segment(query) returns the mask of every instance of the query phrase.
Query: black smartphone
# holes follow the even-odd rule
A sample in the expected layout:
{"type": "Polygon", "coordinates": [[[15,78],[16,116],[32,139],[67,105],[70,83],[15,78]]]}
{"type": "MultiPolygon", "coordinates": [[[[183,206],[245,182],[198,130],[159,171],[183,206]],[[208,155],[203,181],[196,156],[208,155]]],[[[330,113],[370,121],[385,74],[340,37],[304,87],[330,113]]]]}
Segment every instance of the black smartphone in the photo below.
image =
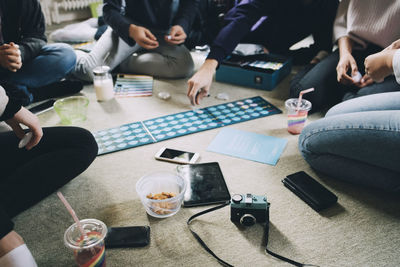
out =
{"type": "Polygon", "coordinates": [[[129,227],[112,227],[108,228],[108,232],[105,239],[105,246],[108,248],[113,248],[136,247],[142,247],[147,246],[150,242],[150,226],[131,226],[129,227]]]}
{"type": "Polygon", "coordinates": [[[284,179],[282,181],[284,185],[315,210],[318,211],[325,209],[333,205],[337,202],[338,197],[306,173],[303,171],[301,171],[296,173],[289,175],[284,179]]]}
{"type": "Polygon", "coordinates": [[[51,99],[45,102],[30,108],[28,110],[37,115],[45,112],[52,109],[54,104],[55,100],[51,99]]]}

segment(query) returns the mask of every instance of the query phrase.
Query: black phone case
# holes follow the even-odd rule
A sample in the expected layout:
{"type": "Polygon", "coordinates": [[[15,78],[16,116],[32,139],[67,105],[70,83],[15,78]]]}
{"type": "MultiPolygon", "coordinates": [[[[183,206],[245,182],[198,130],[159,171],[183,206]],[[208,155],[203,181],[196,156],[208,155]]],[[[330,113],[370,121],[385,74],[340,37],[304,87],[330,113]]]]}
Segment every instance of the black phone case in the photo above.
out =
{"type": "Polygon", "coordinates": [[[333,205],[337,202],[338,197],[306,173],[302,171],[287,176],[286,178],[282,180],[283,184],[316,211],[320,211],[329,207],[333,205]]]}
{"type": "Polygon", "coordinates": [[[105,240],[105,244],[106,248],[114,248],[137,247],[143,247],[148,245],[150,241],[150,226],[132,226],[130,227],[112,227],[108,228],[108,232],[105,240]]]}

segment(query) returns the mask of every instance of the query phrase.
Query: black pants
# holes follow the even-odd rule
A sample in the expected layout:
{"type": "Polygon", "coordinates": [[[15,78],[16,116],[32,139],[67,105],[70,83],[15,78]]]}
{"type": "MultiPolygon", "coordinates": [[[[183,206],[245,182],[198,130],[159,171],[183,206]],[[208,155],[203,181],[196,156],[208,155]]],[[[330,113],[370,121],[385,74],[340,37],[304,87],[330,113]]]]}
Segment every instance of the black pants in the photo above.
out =
{"type": "MultiPolygon", "coordinates": [[[[290,88],[290,97],[295,98],[299,96],[300,91],[313,87],[315,88],[315,91],[304,95],[304,98],[308,100],[312,103],[312,112],[327,108],[340,102],[357,97],[367,95],[387,92],[400,91],[400,86],[396,81],[394,76],[389,76],[381,83],[374,83],[368,86],[361,88],[354,86],[347,86],[337,82],[337,74],[336,69],[339,59],[339,51],[337,50],[319,63],[315,65],[310,65],[298,73],[292,80],[290,88]]],[[[364,75],[365,71],[364,61],[366,57],[382,50],[382,48],[375,46],[370,46],[365,50],[354,50],[352,54],[357,63],[358,69],[361,74],[364,75]]]]}
{"type": "Polygon", "coordinates": [[[38,145],[29,151],[25,149],[18,149],[19,140],[13,132],[0,133],[0,239],[9,233],[13,228],[13,224],[11,218],[35,204],[46,197],[78,175],[88,168],[95,158],[98,150],[97,145],[91,133],[84,129],[73,127],[54,127],[43,129],[43,137],[38,145]]]}

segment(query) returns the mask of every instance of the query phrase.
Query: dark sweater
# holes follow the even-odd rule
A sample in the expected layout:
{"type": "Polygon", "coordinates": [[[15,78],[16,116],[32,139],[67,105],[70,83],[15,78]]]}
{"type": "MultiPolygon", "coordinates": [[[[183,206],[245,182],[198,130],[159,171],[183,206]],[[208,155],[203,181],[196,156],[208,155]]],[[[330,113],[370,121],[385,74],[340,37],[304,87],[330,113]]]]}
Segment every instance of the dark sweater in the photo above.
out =
{"type": "Polygon", "coordinates": [[[14,93],[18,91],[13,85],[7,84],[3,84],[0,88],[0,121],[2,121],[7,120],[11,118],[21,109],[22,103],[20,98],[18,98],[18,93],[16,94],[14,93]]]}
{"type": "Polygon", "coordinates": [[[131,46],[135,45],[135,41],[129,37],[129,29],[130,23],[148,28],[150,31],[167,32],[171,26],[180,25],[188,36],[190,29],[196,16],[199,0],[180,0],[179,8],[175,17],[172,17],[172,0],[126,0],[126,7],[123,14],[121,0],[104,0],[103,15],[106,22],[118,35],[122,39],[131,46]]]}
{"type": "Polygon", "coordinates": [[[13,42],[19,45],[21,53],[22,62],[29,61],[38,55],[41,49],[47,42],[45,35],[45,21],[38,0],[0,0],[0,9],[2,12],[2,32],[5,43],[13,42]]]}
{"type": "MultiPolygon", "coordinates": [[[[309,4],[313,2],[313,0],[243,0],[230,10],[225,17],[225,26],[219,33],[212,44],[208,59],[216,59],[219,63],[229,55],[246,35],[250,32],[253,26],[259,21],[261,17],[268,17],[267,19],[273,19],[278,16],[281,21],[284,16],[290,17],[299,12],[303,12],[307,9],[309,4]]],[[[319,49],[328,51],[332,49],[332,38],[329,36],[318,42],[319,49]]],[[[321,5],[326,4],[327,8],[336,8],[337,4],[335,0],[327,0],[326,2],[320,1],[321,5]],[[332,7],[328,5],[329,1],[332,1],[332,7]]],[[[322,6],[314,6],[314,8],[325,8],[322,6]]],[[[319,19],[315,18],[317,24],[319,19]]],[[[333,14],[336,12],[333,9],[333,14]]],[[[311,28],[309,33],[312,33],[311,28]]],[[[289,31],[287,34],[291,34],[289,31]]]]}

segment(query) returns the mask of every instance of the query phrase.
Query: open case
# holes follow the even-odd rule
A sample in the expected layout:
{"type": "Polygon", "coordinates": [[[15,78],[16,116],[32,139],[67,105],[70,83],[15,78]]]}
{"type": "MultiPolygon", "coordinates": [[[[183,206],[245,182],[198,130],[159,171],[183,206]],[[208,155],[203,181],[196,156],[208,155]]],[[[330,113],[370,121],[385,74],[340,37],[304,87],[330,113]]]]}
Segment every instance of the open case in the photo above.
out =
{"type": "Polygon", "coordinates": [[[232,55],[226,58],[220,65],[216,73],[216,81],[223,82],[270,91],[275,88],[278,83],[291,72],[292,63],[291,59],[283,56],[271,54],[258,54],[256,55],[250,55],[246,56],[238,55],[232,55]]]}

